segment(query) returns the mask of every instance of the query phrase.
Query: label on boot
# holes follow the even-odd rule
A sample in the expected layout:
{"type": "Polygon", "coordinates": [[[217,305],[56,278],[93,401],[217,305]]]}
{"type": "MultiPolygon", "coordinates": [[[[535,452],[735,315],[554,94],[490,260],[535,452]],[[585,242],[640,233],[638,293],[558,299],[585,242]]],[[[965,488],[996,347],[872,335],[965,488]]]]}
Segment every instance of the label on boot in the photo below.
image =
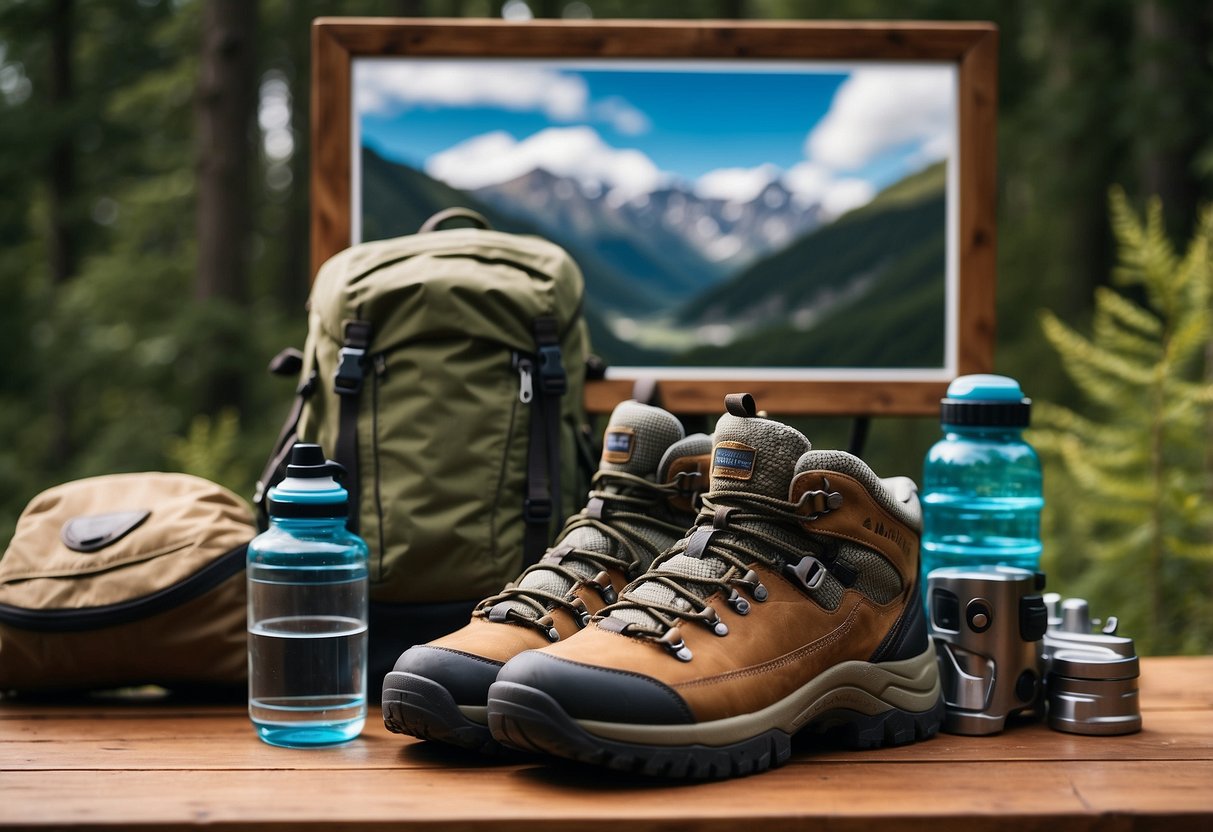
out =
{"type": "Polygon", "coordinates": [[[724,441],[717,444],[714,450],[711,474],[712,479],[719,477],[740,480],[749,480],[753,475],[756,456],[756,450],[752,447],[739,442],[731,441],[724,441]]]}
{"type": "Polygon", "coordinates": [[[634,430],[630,427],[610,426],[605,433],[602,461],[613,464],[624,464],[630,461],[635,444],[634,430]]]}

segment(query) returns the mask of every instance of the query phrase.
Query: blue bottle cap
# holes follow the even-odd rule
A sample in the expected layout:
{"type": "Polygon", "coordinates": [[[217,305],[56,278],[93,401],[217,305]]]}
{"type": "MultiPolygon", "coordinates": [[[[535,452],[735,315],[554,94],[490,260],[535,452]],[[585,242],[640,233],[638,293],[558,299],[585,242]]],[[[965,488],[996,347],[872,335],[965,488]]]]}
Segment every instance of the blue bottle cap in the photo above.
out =
{"type": "Polygon", "coordinates": [[[271,517],[284,518],[345,518],[348,514],[348,493],[337,481],[345,473],[344,468],[337,463],[326,459],[319,445],[297,442],[292,449],[286,471],[288,476],[268,492],[268,512],[271,517]]]}
{"type": "Polygon", "coordinates": [[[1028,426],[1030,419],[1031,399],[1024,396],[1019,384],[1014,378],[989,374],[975,374],[958,377],[949,386],[946,397],[941,402],[941,422],[945,425],[978,427],[983,426],[1020,428],[1028,426]]]}

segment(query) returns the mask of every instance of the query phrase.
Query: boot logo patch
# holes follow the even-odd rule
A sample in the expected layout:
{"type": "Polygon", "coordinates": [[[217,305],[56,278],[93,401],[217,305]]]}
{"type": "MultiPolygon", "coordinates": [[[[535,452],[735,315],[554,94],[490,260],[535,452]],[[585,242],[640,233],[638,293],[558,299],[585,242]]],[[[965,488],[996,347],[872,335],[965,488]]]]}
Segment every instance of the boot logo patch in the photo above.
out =
{"type": "Polygon", "coordinates": [[[713,453],[711,476],[742,480],[750,480],[753,474],[756,457],[756,450],[752,447],[739,442],[724,441],[717,444],[713,453]]]}
{"type": "Polygon", "coordinates": [[[605,434],[602,458],[604,462],[615,464],[623,464],[630,461],[635,444],[635,434],[633,429],[628,427],[609,426],[605,434]]]}

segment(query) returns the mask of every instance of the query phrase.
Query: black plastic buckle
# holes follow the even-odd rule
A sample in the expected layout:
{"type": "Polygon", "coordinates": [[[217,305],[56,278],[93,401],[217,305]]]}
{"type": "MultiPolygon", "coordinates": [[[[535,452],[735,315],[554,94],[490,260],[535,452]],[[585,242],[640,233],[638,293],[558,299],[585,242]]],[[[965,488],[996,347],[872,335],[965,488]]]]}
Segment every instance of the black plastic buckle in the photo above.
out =
{"type": "Polygon", "coordinates": [[[561,348],[557,345],[546,345],[538,347],[538,372],[541,391],[545,394],[564,394],[567,389],[567,376],[563,366],[561,348]]]}
{"type": "Polygon", "coordinates": [[[367,352],[363,349],[348,346],[340,348],[339,355],[339,363],[334,376],[334,391],[340,395],[355,395],[360,392],[364,377],[363,361],[367,352]]]}
{"type": "Polygon", "coordinates": [[[551,499],[545,498],[529,498],[524,501],[524,518],[527,523],[549,523],[553,514],[553,503],[551,499]]]}

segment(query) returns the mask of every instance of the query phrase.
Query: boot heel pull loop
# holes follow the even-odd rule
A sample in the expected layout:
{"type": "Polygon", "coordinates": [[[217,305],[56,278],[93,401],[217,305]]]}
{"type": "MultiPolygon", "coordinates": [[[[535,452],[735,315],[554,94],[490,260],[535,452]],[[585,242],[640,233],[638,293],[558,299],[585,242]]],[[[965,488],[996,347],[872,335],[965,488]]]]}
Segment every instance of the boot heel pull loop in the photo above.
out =
{"type": "Polygon", "coordinates": [[[755,401],[752,395],[747,393],[734,393],[725,395],[725,404],[727,412],[732,415],[743,418],[748,418],[755,417],[757,413],[755,401]]]}

